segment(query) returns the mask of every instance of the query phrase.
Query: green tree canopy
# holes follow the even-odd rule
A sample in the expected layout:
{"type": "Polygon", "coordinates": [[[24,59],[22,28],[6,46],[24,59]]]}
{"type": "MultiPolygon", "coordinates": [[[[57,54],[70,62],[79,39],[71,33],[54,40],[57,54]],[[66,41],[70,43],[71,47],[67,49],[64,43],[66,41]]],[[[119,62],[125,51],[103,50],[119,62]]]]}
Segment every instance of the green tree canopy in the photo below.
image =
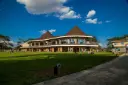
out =
{"type": "Polygon", "coordinates": [[[10,42],[10,38],[11,37],[7,36],[0,34],[0,50],[2,51],[6,49],[11,48],[13,47],[13,43],[10,42]]]}
{"type": "Polygon", "coordinates": [[[123,35],[125,36],[115,37],[108,39],[108,41],[117,40],[126,39],[128,36],[128,35],[123,35]]]}

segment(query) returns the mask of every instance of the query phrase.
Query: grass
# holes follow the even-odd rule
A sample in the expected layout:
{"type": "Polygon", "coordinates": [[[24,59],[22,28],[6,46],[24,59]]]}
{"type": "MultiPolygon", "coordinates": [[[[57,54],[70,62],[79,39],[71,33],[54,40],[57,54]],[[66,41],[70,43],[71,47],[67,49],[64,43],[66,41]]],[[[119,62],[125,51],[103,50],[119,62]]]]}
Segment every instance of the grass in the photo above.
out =
{"type": "Polygon", "coordinates": [[[53,68],[57,63],[61,63],[62,67],[61,68],[59,77],[60,76],[61,76],[69,74],[90,68],[91,68],[102,63],[104,63],[113,59],[117,57],[111,53],[105,52],[97,53],[93,55],[90,55],[86,53],[80,53],[76,54],[72,53],[40,53],[36,52],[36,53],[29,52],[25,52],[9,53],[1,52],[0,55],[0,85],[29,85],[40,82],[46,80],[51,79],[56,77],[53,74],[53,68]]]}

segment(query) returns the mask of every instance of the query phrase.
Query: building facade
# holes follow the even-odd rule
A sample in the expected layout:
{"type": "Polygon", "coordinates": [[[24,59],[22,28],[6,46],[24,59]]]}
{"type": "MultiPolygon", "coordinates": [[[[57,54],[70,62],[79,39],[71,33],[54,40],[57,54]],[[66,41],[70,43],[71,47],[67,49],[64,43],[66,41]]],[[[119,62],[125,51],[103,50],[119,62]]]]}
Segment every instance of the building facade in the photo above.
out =
{"type": "Polygon", "coordinates": [[[128,39],[126,37],[125,39],[115,40],[111,41],[113,46],[112,52],[113,51],[114,52],[128,52],[128,39]]]}
{"type": "Polygon", "coordinates": [[[85,34],[85,33],[81,31],[79,27],[76,26],[70,30],[66,35],[62,36],[54,36],[48,31],[42,35],[39,39],[33,40],[31,40],[21,45],[21,51],[28,51],[37,52],[35,51],[42,52],[81,52],[90,51],[94,50],[92,51],[97,51],[99,46],[97,42],[93,40],[93,36],[89,36],[85,34]]]}

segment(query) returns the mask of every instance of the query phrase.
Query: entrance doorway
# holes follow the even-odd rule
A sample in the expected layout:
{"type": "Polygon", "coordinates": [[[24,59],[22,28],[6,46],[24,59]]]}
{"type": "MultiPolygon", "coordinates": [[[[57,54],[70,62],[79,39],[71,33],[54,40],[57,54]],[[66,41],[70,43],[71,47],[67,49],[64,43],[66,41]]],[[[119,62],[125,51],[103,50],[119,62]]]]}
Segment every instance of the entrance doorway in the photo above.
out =
{"type": "Polygon", "coordinates": [[[74,47],[73,50],[75,52],[79,52],[79,47],[74,47]]]}
{"type": "Polygon", "coordinates": [[[62,50],[63,48],[63,52],[68,52],[68,47],[63,47],[62,50]]]}
{"type": "Polygon", "coordinates": [[[87,46],[86,51],[90,51],[90,47],[88,47],[87,46]]]}
{"type": "Polygon", "coordinates": [[[58,50],[58,48],[56,46],[54,49],[54,52],[57,52],[58,50]]]}

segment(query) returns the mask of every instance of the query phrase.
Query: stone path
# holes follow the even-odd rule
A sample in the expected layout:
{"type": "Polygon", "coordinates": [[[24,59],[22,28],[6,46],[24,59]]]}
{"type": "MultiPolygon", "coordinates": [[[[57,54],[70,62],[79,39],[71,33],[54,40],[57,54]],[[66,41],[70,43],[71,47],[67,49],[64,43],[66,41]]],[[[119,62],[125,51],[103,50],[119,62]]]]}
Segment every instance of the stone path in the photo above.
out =
{"type": "Polygon", "coordinates": [[[125,55],[114,60],[104,64],[100,65],[89,70],[85,70],[80,72],[65,76],[58,78],[43,82],[36,84],[33,85],[128,85],[128,54],[125,55]]]}

